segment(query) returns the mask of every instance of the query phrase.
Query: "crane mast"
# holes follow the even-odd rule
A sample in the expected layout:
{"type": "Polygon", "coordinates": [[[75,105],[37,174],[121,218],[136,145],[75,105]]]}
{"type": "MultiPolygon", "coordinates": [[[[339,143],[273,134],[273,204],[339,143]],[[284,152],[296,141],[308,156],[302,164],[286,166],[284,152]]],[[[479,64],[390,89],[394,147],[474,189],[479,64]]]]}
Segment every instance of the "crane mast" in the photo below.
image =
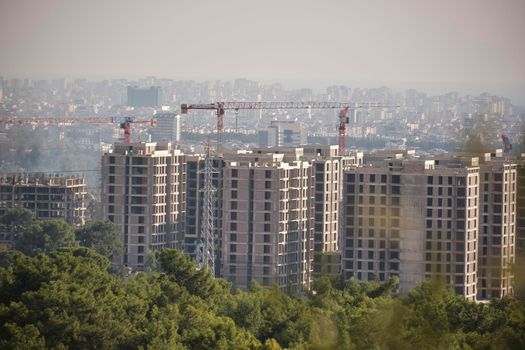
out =
{"type": "Polygon", "coordinates": [[[217,243],[215,237],[215,217],[214,213],[216,201],[216,193],[217,189],[213,186],[213,174],[218,172],[213,168],[213,164],[211,152],[211,140],[208,138],[204,163],[203,176],[203,186],[202,190],[203,196],[203,201],[201,225],[200,239],[197,248],[197,266],[200,268],[206,268],[215,277],[215,250],[217,243]]]}
{"type": "Polygon", "coordinates": [[[346,125],[349,121],[348,117],[349,107],[345,107],[340,111],[339,116],[339,138],[338,143],[339,149],[339,153],[342,154],[345,152],[346,148],[346,125]]]}

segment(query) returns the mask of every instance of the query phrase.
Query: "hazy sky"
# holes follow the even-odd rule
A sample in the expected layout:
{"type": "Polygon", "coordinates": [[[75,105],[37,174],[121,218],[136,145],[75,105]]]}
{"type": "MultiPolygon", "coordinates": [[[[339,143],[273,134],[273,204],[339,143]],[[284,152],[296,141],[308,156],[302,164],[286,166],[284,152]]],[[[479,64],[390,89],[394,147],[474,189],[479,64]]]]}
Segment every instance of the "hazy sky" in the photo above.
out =
{"type": "Polygon", "coordinates": [[[240,77],[270,80],[307,80],[429,82],[442,82],[476,84],[525,85],[525,0],[460,0],[346,1],[328,0],[312,1],[279,0],[250,1],[232,0],[211,1],[63,0],[0,0],[0,77],[85,77],[92,78],[149,76],[207,79],[240,77]]]}

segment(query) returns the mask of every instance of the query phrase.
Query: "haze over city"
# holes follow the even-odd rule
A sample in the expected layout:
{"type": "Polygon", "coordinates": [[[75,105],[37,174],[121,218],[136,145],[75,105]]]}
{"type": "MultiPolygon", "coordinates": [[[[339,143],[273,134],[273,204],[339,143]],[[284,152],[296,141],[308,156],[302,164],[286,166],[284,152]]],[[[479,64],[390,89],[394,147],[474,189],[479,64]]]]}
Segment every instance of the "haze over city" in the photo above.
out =
{"type": "Polygon", "coordinates": [[[452,91],[474,94],[487,92],[505,95],[520,103],[525,101],[525,69],[522,58],[525,54],[525,23],[523,19],[525,3],[519,0],[493,1],[337,1],[182,1],[21,1],[0,1],[0,40],[2,47],[0,70],[5,77],[38,78],[80,77],[93,79],[153,76],[186,79],[223,79],[244,78],[287,83],[291,86],[325,87],[331,83],[344,83],[366,87],[385,85],[390,87],[417,88],[433,93],[452,91]]]}

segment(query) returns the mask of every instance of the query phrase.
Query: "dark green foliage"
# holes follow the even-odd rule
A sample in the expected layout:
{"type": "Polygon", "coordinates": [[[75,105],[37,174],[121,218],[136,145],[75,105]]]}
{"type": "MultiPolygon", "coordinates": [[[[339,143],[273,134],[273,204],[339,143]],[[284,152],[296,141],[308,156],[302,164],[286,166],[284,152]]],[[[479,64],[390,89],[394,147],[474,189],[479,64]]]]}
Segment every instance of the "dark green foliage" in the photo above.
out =
{"type": "Polygon", "coordinates": [[[59,220],[47,220],[45,221],[37,221],[30,226],[21,233],[15,242],[15,248],[25,254],[33,256],[39,253],[50,253],[55,251],[60,248],[74,246],[76,243],[72,227],[63,221],[59,220]]]}
{"type": "Polygon", "coordinates": [[[161,270],[175,282],[186,289],[192,294],[202,298],[206,298],[211,297],[213,293],[217,291],[219,287],[216,281],[206,269],[198,270],[197,271],[195,262],[187,255],[176,249],[163,249],[158,254],[157,259],[160,264],[161,270]]]}
{"type": "Polygon", "coordinates": [[[123,243],[119,238],[119,234],[117,230],[117,226],[108,220],[104,221],[92,221],[75,231],[75,236],[81,246],[92,248],[100,254],[105,256],[111,259],[112,257],[117,256],[123,252],[123,243]]]}
{"type": "Polygon", "coordinates": [[[0,217],[0,223],[14,229],[22,228],[26,228],[30,226],[35,220],[33,212],[27,209],[23,208],[9,208],[4,215],[0,217]]]}
{"type": "Polygon", "coordinates": [[[5,252],[0,257],[0,349],[83,349],[87,348],[110,349],[310,349],[521,349],[525,348],[525,307],[522,300],[506,298],[486,304],[476,304],[456,295],[436,282],[427,282],[414,289],[405,299],[392,296],[397,287],[397,278],[383,284],[321,278],[314,283],[314,292],[299,298],[288,296],[277,288],[266,289],[253,282],[248,291],[237,290],[224,280],[214,278],[205,270],[198,270],[191,258],[174,249],[162,250],[151,256],[151,269],[146,273],[137,273],[125,279],[109,273],[109,259],[88,247],[74,247],[71,228],[61,222],[48,221],[31,224],[24,232],[20,245],[29,255],[16,251],[5,252]],[[36,238],[32,244],[26,240],[30,237],[36,238]]]}
{"type": "Polygon", "coordinates": [[[6,210],[4,215],[0,217],[0,224],[10,233],[12,242],[16,242],[22,232],[30,226],[32,225],[35,220],[34,213],[28,209],[22,208],[10,208],[6,210]]]}

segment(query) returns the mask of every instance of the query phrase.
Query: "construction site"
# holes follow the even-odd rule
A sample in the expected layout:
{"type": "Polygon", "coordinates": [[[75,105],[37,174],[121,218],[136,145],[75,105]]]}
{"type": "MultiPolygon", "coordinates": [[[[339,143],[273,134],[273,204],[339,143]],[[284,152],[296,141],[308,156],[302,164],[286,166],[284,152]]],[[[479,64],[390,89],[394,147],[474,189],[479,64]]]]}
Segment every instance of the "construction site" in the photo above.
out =
{"type": "MultiPolygon", "coordinates": [[[[64,125],[101,123],[120,127],[122,138],[103,154],[100,170],[100,218],[110,220],[118,227],[125,250],[115,261],[137,271],[146,270],[150,253],[163,248],[178,248],[194,258],[199,268],[209,270],[212,275],[224,278],[245,289],[254,281],[263,286],[277,286],[290,294],[299,294],[311,289],[314,278],[320,276],[344,276],[383,282],[392,277],[401,278],[402,292],[428,277],[428,272],[441,273],[446,267],[434,258],[447,254],[447,246],[473,246],[472,237],[462,238],[443,233],[450,242],[428,246],[411,252],[401,249],[417,243],[401,237],[395,221],[403,208],[403,198],[414,201],[402,188],[410,189],[410,178],[421,177],[422,185],[431,169],[425,164],[453,164],[468,175],[473,165],[485,162],[515,178],[515,167],[508,156],[512,146],[508,136],[502,133],[503,150],[454,164],[459,153],[439,156],[417,156],[415,151],[391,150],[365,153],[347,149],[347,130],[358,123],[358,112],[387,114],[401,107],[395,104],[334,102],[244,102],[224,101],[207,104],[181,104],[180,113],[164,113],[161,117],[170,130],[166,135],[180,131],[179,119],[184,121],[192,111],[213,113],[216,128],[198,148],[201,152],[182,151],[185,142],[165,142],[143,141],[132,133],[132,124],[140,124],[154,129],[157,125],[156,115],[151,118],[31,118],[11,117],[2,119],[5,125],[64,125]],[[337,136],[337,145],[308,144],[298,121],[274,119],[268,129],[266,146],[232,149],[224,145],[225,117],[228,110],[232,112],[236,130],[246,111],[272,112],[305,111],[312,120],[312,110],[336,111],[332,124],[337,136]],[[367,247],[356,246],[355,231],[369,242],[367,247]],[[355,196],[355,185],[348,181],[356,176],[360,178],[359,198],[355,196]],[[417,169],[407,177],[405,186],[401,178],[404,167],[417,169]],[[367,216],[363,212],[363,200],[368,201],[367,216]],[[176,130],[169,122],[169,117],[178,124],[176,130]],[[406,269],[412,271],[408,275],[400,273],[406,269]],[[368,176],[367,166],[375,173],[368,176]],[[365,217],[369,225],[362,224],[365,217]]],[[[65,211],[75,205],[66,201],[62,204],[42,202],[51,198],[52,191],[22,189],[17,188],[30,182],[34,187],[61,183],[66,188],[78,186],[85,196],[86,188],[81,177],[74,182],[35,176],[29,177],[17,176],[1,183],[18,183],[16,190],[2,185],[2,199],[5,207],[20,206],[35,210],[38,218],[68,218],[75,215],[65,211]]],[[[493,281],[490,288],[476,284],[472,269],[465,275],[447,275],[451,287],[471,299],[510,294],[509,284],[512,278],[502,265],[502,283],[499,288],[493,281]]],[[[422,233],[428,217],[414,215],[405,230],[422,233]]],[[[505,246],[505,262],[513,259],[514,246],[505,246]]],[[[449,177],[450,169],[435,172],[440,177],[449,177]]],[[[461,217],[447,225],[461,227],[461,217]]],[[[505,232],[514,235],[515,227],[510,225],[505,232]]],[[[511,181],[507,190],[512,192],[515,187],[511,181]]],[[[421,210],[425,201],[421,192],[421,210]]],[[[53,200],[69,198],[54,196],[53,200]]]]}

